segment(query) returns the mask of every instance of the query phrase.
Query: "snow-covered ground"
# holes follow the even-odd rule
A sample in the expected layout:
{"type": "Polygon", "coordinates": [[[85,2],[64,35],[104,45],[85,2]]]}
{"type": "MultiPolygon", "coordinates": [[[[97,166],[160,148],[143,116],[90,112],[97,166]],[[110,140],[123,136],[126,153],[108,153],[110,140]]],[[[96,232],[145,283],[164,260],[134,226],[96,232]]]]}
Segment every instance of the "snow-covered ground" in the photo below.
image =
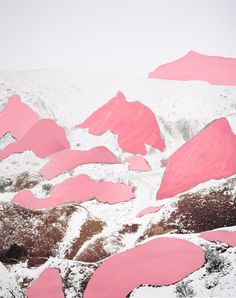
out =
{"type": "MultiPolygon", "coordinates": [[[[77,257],[99,238],[106,239],[104,247],[111,254],[131,248],[137,244],[137,240],[142,236],[150,222],[158,222],[161,218],[166,217],[173,209],[172,203],[180,199],[179,197],[157,201],[156,192],[161,182],[165,169],[161,162],[166,159],[177,149],[206,126],[210,122],[221,117],[227,117],[234,132],[236,131],[236,93],[236,87],[214,86],[204,82],[190,81],[186,82],[151,80],[146,77],[109,73],[72,71],[57,69],[40,70],[21,72],[0,72],[0,111],[10,95],[17,94],[21,96],[22,101],[26,103],[43,118],[52,118],[65,128],[72,148],[86,150],[101,145],[105,146],[109,149],[122,161],[131,154],[122,151],[118,146],[117,137],[110,132],[97,136],[90,135],[85,129],[73,129],[73,127],[86,119],[89,115],[115,95],[119,90],[124,93],[128,101],[138,100],[152,109],[156,116],[166,143],[167,148],[164,153],[147,146],[148,153],[145,157],[153,170],[149,172],[136,172],[128,171],[128,163],[113,165],[89,164],[80,166],[68,173],[63,174],[49,181],[40,177],[37,184],[31,190],[38,198],[44,198],[46,194],[43,185],[48,183],[53,186],[74,175],[85,174],[96,180],[106,180],[126,183],[133,186],[136,198],[126,202],[112,205],[99,203],[95,199],[81,204],[89,213],[90,217],[102,220],[105,224],[104,228],[101,233],[88,239],[78,251],[77,257]],[[160,211],[140,218],[136,216],[142,209],[151,206],[158,206],[165,205],[160,211]],[[137,232],[120,235],[123,225],[139,224],[137,232]]],[[[16,291],[25,278],[33,280],[47,267],[56,267],[60,269],[63,278],[70,276],[65,292],[66,298],[81,297],[80,286],[85,276],[90,276],[97,264],[83,264],[75,260],[68,260],[64,259],[66,249],[80,233],[80,228],[88,213],[84,211],[74,213],[70,220],[67,231],[59,247],[57,257],[48,259],[46,263],[37,268],[27,268],[25,263],[8,266],[11,276],[5,282],[1,277],[6,276],[4,266],[0,272],[2,289],[8,298],[6,287],[16,291]],[[19,284],[15,281],[10,283],[11,278],[15,278],[19,284]]],[[[227,248],[224,256],[231,264],[226,268],[227,272],[219,272],[209,275],[204,267],[190,275],[186,280],[192,280],[188,285],[194,288],[196,297],[236,297],[236,248],[227,248]],[[213,286],[207,285],[213,282],[213,286]]],[[[37,157],[31,151],[20,154],[14,154],[0,162],[0,177],[14,180],[18,176],[25,172],[38,176],[40,170],[47,161],[37,157]]],[[[153,287],[143,286],[133,291],[130,297],[142,298],[167,297],[176,297],[176,285],[165,287],[153,287]]],[[[221,187],[228,179],[223,179],[219,181],[211,180],[195,187],[192,192],[207,192],[213,187],[221,187]]],[[[168,233],[164,236],[185,238],[199,245],[207,242],[194,234],[188,234],[184,235],[168,233]]],[[[0,202],[10,202],[14,195],[15,191],[7,191],[0,194],[0,202]]],[[[14,141],[9,133],[0,140],[0,148],[14,141]]],[[[234,225],[231,230],[236,230],[234,225]]]]}

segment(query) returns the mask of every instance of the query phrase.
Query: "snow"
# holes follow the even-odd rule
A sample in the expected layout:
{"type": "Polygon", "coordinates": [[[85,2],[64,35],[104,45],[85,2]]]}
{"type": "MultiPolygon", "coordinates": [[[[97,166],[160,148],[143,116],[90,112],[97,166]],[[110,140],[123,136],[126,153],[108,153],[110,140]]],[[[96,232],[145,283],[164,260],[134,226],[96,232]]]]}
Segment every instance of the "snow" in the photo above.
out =
{"type": "MultiPolygon", "coordinates": [[[[161,161],[166,159],[188,140],[194,136],[212,121],[221,117],[227,118],[235,134],[235,126],[232,114],[236,114],[236,87],[214,86],[204,82],[186,82],[151,80],[145,77],[131,76],[113,73],[74,71],[55,69],[21,72],[1,72],[0,109],[2,109],[10,96],[14,94],[19,94],[23,102],[27,103],[41,118],[50,118],[54,120],[65,129],[67,137],[73,150],[89,150],[97,146],[106,146],[119,160],[124,161],[130,154],[121,150],[118,145],[117,136],[109,131],[99,136],[95,136],[88,133],[87,129],[72,129],[76,124],[81,123],[95,111],[109,100],[119,89],[125,94],[129,101],[140,101],[152,110],[156,117],[166,144],[166,150],[162,152],[146,145],[147,153],[144,157],[151,167],[153,171],[141,172],[128,171],[128,164],[89,164],[81,165],[48,181],[41,176],[39,183],[31,189],[33,194],[39,198],[44,198],[46,194],[42,187],[43,184],[49,183],[54,186],[71,177],[84,174],[97,181],[106,180],[118,183],[124,183],[134,188],[135,199],[117,204],[105,204],[93,200],[82,203],[82,207],[86,208],[92,218],[98,218],[106,222],[106,226],[102,232],[84,243],[82,250],[99,237],[108,238],[105,244],[107,250],[113,253],[124,251],[135,246],[137,240],[143,233],[150,222],[158,222],[163,216],[167,216],[172,210],[172,205],[179,197],[157,201],[155,195],[160,184],[166,167],[161,165],[161,161]],[[137,233],[123,235],[120,246],[115,246],[112,242],[116,237],[124,224],[140,224],[137,233]],[[139,211],[150,206],[158,207],[164,204],[161,210],[154,214],[148,214],[139,218],[135,217],[139,211]]],[[[90,276],[97,264],[86,264],[72,260],[65,260],[64,255],[68,247],[75,237],[80,235],[80,228],[88,213],[78,211],[71,218],[68,229],[58,249],[58,258],[51,258],[43,265],[37,268],[27,268],[25,262],[8,267],[12,275],[20,284],[25,277],[36,279],[45,268],[51,267],[60,268],[63,279],[69,270],[73,271],[69,279],[71,284],[65,291],[65,297],[70,298],[80,297],[81,291],[80,287],[86,274],[90,276]],[[85,268],[84,274],[80,272],[81,268],[85,268]]],[[[205,284],[206,280],[204,267],[190,275],[185,279],[193,279],[193,286],[199,297],[214,297],[226,295],[233,298],[235,291],[235,270],[236,264],[235,255],[235,248],[229,248],[226,253],[233,269],[225,275],[218,278],[218,284],[211,289],[206,289],[205,284]]],[[[39,174],[40,170],[50,159],[40,159],[31,151],[26,151],[21,154],[13,154],[4,160],[0,162],[0,175],[13,180],[23,172],[39,174]]],[[[166,287],[141,287],[133,292],[131,297],[176,297],[174,285],[166,287]]],[[[196,186],[190,191],[208,192],[212,187],[221,187],[228,179],[206,181],[196,186]]],[[[168,235],[168,237],[183,238],[198,245],[208,243],[194,234],[182,235],[168,235]]],[[[15,140],[8,134],[0,139],[1,148],[15,140]]],[[[0,193],[0,201],[10,201],[16,193],[0,193]]],[[[232,227],[226,230],[236,231],[236,227],[232,227]]],[[[232,192],[236,192],[236,186],[232,192]]]]}
{"type": "Polygon", "coordinates": [[[21,289],[16,280],[14,276],[14,274],[10,273],[3,265],[0,261],[0,297],[9,298],[16,297],[23,298],[24,296],[21,289]]]}

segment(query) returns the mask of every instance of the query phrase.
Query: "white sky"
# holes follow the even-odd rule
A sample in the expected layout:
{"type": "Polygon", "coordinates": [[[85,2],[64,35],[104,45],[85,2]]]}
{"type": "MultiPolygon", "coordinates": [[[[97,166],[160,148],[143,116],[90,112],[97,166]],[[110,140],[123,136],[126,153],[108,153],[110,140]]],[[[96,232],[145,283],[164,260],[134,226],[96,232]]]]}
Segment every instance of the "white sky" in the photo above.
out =
{"type": "Polygon", "coordinates": [[[0,0],[0,69],[15,69],[19,70],[40,68],[54,66],[72,68],[114,70],[120,72],[143,74],[155,69],[158,65],[183,56],[190,50],[198,51],[206,54],[236,57],[236,0],[86,0],[0,0]]]}

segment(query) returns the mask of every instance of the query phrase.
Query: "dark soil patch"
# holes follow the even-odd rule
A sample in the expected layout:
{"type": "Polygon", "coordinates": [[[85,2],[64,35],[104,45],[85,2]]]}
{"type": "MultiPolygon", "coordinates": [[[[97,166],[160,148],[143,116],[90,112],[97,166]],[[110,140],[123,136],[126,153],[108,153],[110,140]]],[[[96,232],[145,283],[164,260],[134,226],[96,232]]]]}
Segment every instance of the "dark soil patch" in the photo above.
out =
{"type": "Polygon", "coordinates": [[[73,205],[62,206],[47,210],[32,210],[16,205],[9,203],[4,203],[0,205],[0,216],[1,220],[0,225],[0,261],[9,264],[24,261],[28,258],[28,266],[37,266],[43,263],[51,256],[55,256],[59,244],[63,238],[68,225],[69,220],[71,216],[77,209],[73,205]]]}
{"type": "Polygon", "coordinates": [[[192,232],[196,233],[214,229],[222,227],[227,227],[236,225],[236,196],[230,193],[229,189],[225,188],[222,190],[215,191],[217,190],[212,191],[205,195],[200,193],[188,194],[183,196],[175,205],[175,209],[167,220],[162,220],[161,225],[168,229],[173,230],[178,233],[192,233],[192,232]]]}
{"type": "Polygon", "coordinates": [[[99,220],[93,219],[88,219],[82,226],[80,230],[80,234],[79,238],[75,239],[75,240],[72,245],[72,246],[66,255],[66,258],[69,259],[73,259],[77,254],[79,250],[84,243],[89,240],[95,235],[101,233],[105,225],[105,223],[99,220]]]}
{"type": "Polygon", "coordinates": [[[119,233],[125,235],[123,234],[135,233],[137,232],[140,225],[138,224],[125,224],[124,226],[123,224],[121,231],[120,229],[119,233]]]}

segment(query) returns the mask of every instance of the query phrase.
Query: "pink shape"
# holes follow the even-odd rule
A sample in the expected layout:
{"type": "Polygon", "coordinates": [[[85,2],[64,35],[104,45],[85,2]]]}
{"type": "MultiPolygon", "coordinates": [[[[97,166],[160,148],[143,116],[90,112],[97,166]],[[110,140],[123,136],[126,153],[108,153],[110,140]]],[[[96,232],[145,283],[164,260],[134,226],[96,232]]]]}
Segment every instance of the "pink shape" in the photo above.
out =
{"type": "Polygon", "coordinates": [[[123,202],[134,198],[134,194],[132,191],[132,187],[124,184],[110,182],[104,181],[98,182],[92,179],[86,175],[80,175],[75,177],[70,178],[57,185],[53,187],[51,191],[50,196],[43,199],[39,199],[34,196],[30,190],[25,190],[21,191],[15,195],[12,201],[13,203],[18,204],[31,209],[35,209],[52,208],[62,204],[72,202],[76,202],[80,203],[95,198],[99,201],[104,203],[106,202],[112,204],[123,202]]]}
{"type": "Polygon", "coordinates": [[[25,295],[26,294],[28,298],[44,298],[48,297],[53,298],[64,298],[64,294],[62,288],[63,288],[63,284],[59,273],[59,270],[54,268],[47,268],[41,273],[39,277],[33,284],[30,288],[25,291],[25,295]]]}
{"type": "Polygon", "coordinates": [[[5,150],[0,151],[0,160],[6,158],[13,153],[21,153],[27,150],[32,150],[38,157],[43,158],[49,156],[54,153],[71,147],[67,139],[64,129],[60,126],[56,124],[56,122],[50,119],[43,119],[36,122],[27,132],[23,137],[15,142],[10,144],[3,149],[5,150]]]}
{"type": "Polygon", "coordinates": [[[8,132],[9,132],[17,139],[21,138],[29,129],[33,124],[39,120],[39,116],[27,105],[21,101],[20,97],[18,95],[14,95],[10,97],[3,110],[0,114],[0,138],[4,135],[8,132]]]}
{"type": "Polygon", "coordinates": [[[163,206],[160,206],[156,207],[148,207],[142,210],[135,216],[140,217],[141,217],[147,214],[155,213],[160,210],[163,206]]]}
{"type": "Polygon", "coordinates": [[[129,162],[129,170],[132,171],[150,171],[151,169],[151,168],[147,162],[143,157],[139,156],[132,156],[125,159],[125,162],[129,162]]]}
{"type": "Polygon", "coordinates": [[[216,56],[211,56],[203,55],[193,51],[190,51],[187,55],[177,60],[160,66],[154,71],[149,73],[148,78],[154,78],[172,80],[199,80],[208,82],[212,84],[223,85],[236,85],[236,58],[227,58],[216,56]]]}
{"type": "Polygon", "coordinates": [[[130,199],[134,198],[134,194],[132,191],[132,187],[125,184],[110,182],[106,181],[100,181],[98,185],[96,193],[95,191],[95,196],[97,200],[104,203],[107,202],[113,204],[122,202],[130,200],[130,199]]]}
{"type": "Polygon", "coordinates": [[[41,169],[40,173],[48,179],[51,179],[80,165],[90,163],[107,163],[111,164],[120,163],[113,153],[105,147],[101,146],[87,151],[72,150],[68,149],[57,153],[53,155],[51,160],[41,169]]]}
{"type": "Polygon", "coordinates": [[[236,246],[236,232],[227,231],[221,230],[216,230],[214,231],[207,231],[200,234],[200,237],[206,240],[211,241],[218,241],[227,243],[231,246],[236,246]]]}
{"type": "Polygon", "coordinates": [[[124,298],[135,288],[142,284],[161,285],[169,285],[178,282],[202,266],[205,261],[203,250],[199,247],[188,241],[180,239],[168,238],[162,238],[151,240],[143,244],[121,253],[119,253],[105,260],[98,268],[93,275],[88,284],[83,297],[86,298],[95,298],[99,297],[106,298],[124,298]]]}
{"type": "Polygon", "coordinates": [[[133,153],[138,153],[143,155],[147,153],[145,146],[147,144],[162,151],[165,147],[155,115],[150,109],[141,103],[137,102],[127,102],[125,96],[119,91],[116,96],[96,111],[86,120],[82,124],[75,126],[81,128],[89,128],[89,133],[96,135],[100,135],[109,130],[118,135],[118,142],[120,147],[125,151],[133,153]]]}
{"type": "Polygon", "coordinates": [[[220,179],[228,177],[236,173],[236,137],[233,133],[227,119],[221,118],[210,123],[210,124],[196,136],[179,148],[168,160],[168,164],[157,195],[157,199],[162,199],[172,197],[210,179],[220,179]]]}

